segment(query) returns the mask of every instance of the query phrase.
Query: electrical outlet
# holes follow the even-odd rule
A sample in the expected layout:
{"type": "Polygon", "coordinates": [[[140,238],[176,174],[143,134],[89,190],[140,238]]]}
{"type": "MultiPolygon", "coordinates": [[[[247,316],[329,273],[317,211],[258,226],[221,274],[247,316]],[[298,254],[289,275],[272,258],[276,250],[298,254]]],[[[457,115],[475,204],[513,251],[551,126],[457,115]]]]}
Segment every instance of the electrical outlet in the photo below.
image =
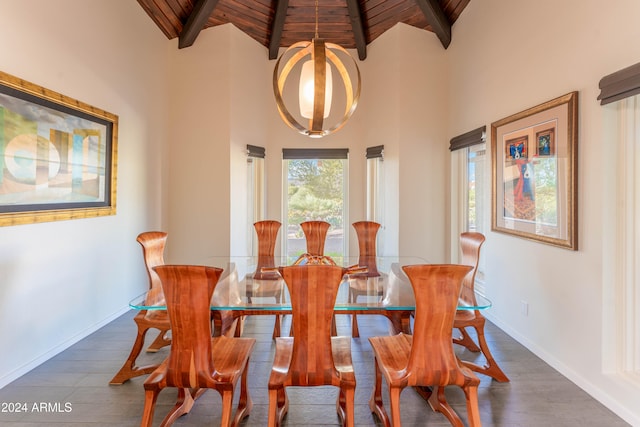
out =
{"type": "Polygon", "coordinates": [[[528,316],[529,306],[528,302],[523,300],[521,302],[521,314],[525,316],[528,316]]]}

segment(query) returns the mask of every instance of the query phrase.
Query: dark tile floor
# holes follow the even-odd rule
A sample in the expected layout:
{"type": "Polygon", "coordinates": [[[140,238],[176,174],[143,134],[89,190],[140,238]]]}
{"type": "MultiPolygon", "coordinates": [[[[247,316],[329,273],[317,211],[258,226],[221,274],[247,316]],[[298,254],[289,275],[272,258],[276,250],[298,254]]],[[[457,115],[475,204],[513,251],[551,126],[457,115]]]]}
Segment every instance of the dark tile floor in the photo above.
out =
{"type": "MultiPolygon", "coordinates": [[[[0,390],[0,426],[23,427],[47,425],[60,426],[139,426],[144,400],[142,384],[145,377],[139,377],[119,386],[111,386],[107,383],[119,368],[128,354],[135,335],[134,311],[126,314],[0,390]],[[27,412],[14,412],[17,402],[27,412]]],[[[629,425],[493,325],[488,324],[487,336],[494,355],[512,382],[499,383],[482,376],[479,397],[483,426],[525,427],[541,426],[612,427],[629,425]]],[[[274,317],[248,317],[244,334],[257,339],[251,359],[249,383],[254,406],[249,418],[245,419],[243,426],[266,426],[268,402],[267,383],[274,350],[271,338],[274,317]]],[[[351,340],[357,380],[355,416],[357,426],[378,426],[367,405],[373,382],[373,359],[367,336],[387,334],[386,319],[376,316],[358,316],[361,338],[351,340]]],[[[289,389],[290,407],[284,424],[288,426],[339,425],[335,409],[336,389],[332,387],[289,389]]],[[[448,426],[448,422],[441,414],[432,412],[428,405],[409,388],[400,396],[403,426],[448,426]]],[[[198,400],[191,413],[180,418],[174,425],[179,426],[219,425],[220,397],[215,391],[208,391],[198,400]]],[[[176,392],[168,388],[159,397],[154,426],[158,424],[175,401],[176,392]]],[[[466,414],[463,392],[451,387],[447,389],[447,399],[466,422],[466,414]]],[[[139,359],[141,364],[159,361],[168,355],[166,348],[157,353],[143,353],[139,359]]],[[[338,315],[338,333],[346,334],[350,332],[348,316],[338,315]]],[[[476,354],[457,348],[460,357],[469,360],[477,358],[476,354]]]]}

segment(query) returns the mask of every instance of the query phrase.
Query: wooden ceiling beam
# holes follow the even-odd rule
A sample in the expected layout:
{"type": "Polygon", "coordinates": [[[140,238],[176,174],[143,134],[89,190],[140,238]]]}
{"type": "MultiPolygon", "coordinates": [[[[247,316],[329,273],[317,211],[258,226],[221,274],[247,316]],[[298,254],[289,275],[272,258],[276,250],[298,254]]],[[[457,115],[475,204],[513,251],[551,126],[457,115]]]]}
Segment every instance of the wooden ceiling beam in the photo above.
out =
{"type": "Polygon", "coordinates": [[[348,11],[352,27],[359,58],[361,60],[366,60],[366,41],[364,32],[364,28],[362,16],[358,0],[347,0],[348,11]]]}
{"type": "Polygon", "coordinates": [[[277,0],[276,10],[271,29],[271,36],[269,42],[269,59],[277,59],[284,25],[288,7],[288,0],[277,0]]]}
{"type": "Polygon", "coordinates": [[[192,46],[196,39],[210,17],[219,0],[198,0],[187,20],[179,36],[179,44],[178,46],[180,49],[192,46]]]}
{"type": "Polygon", "coordinates": [[[451,41],[451,25],[446,16],[438,0],[415,0],[422,11],[427,21],[432,28],[434,32],[440,40],[445,49],[448,47],[451,41]]]}

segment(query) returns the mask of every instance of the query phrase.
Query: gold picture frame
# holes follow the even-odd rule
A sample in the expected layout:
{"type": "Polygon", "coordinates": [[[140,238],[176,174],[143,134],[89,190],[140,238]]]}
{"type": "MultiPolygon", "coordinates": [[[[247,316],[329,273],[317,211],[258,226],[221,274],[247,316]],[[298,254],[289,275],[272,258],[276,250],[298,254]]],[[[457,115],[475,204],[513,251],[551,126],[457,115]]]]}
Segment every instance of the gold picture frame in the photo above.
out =
{"type": "Polygon", "coordinates": [[[118,116],[0,71],[0,226],[5,226],[112,215],[116,214],[116,189],[118,116]]]}
{"type": "Polygon", "coordinates": [[[578,92],[573,92],[492,123],[491,128],[492,160],[492,230],[572,250],[578,249],[577,214],[578,104],[578,92]]]}

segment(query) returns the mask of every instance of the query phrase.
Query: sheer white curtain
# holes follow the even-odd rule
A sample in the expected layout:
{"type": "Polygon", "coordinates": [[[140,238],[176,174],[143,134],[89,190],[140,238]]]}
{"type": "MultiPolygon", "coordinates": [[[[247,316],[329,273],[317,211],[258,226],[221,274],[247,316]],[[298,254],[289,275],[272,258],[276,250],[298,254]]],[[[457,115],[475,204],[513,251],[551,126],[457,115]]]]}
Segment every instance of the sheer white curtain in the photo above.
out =
{"type": "Polygon", "coordinates": [[[604,343],[603,348],[604,371],[611,373],[621,374],[640,385],[640,95],[621,100],[603,107],[605,116],[604,126],[605,166],[605,175],[604,188],[615,188],[616,191],[606,192],[604,213],[603,296],[603,310],[605,317],[603,336],[604,343]]]}
{"type": "Polygon", "coordinates": [[[367,181],[366,204],[366,216],[367,220],[377,222],[382,224],[377,236],[377,252],[379,255],[384,254],[384,242],[383,233],[385,232],[384,209],[385,204],[384,189],[384,162],[382,157],[367,158],[367,181]]]}
{"type": "Polygon", "coordinates": [[[265,177],[264,158],[248,156],[247,161],[247,231],[247,246],[253,255],[257,255],[257,238],[253,224],[258,221],[265,219],[266,202],[265,197],[265,177]]]}

